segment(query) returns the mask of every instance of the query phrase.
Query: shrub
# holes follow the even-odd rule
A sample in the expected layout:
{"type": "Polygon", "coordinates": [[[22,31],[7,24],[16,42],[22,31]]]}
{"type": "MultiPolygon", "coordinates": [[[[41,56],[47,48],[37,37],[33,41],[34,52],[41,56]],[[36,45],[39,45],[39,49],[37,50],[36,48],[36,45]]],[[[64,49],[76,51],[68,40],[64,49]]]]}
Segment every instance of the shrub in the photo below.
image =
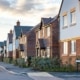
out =
{"type": "Polygon", "coordinates": [[[29,56],[27,60],[27,64],[30,68],[31,64],[31,57],[29,56]]]}
{"type": "Polygon", "coordinates": [[[12,63],[16,66],[18,65],[18,63],[16,59],[15,60],[14,59],[12,63]]]}
{"type": "Polygon", "coordinates": [[[2,59],[4,60],[3,61],[7,63],[12,63],[12,58],[8,58],[6,57],[2,59]]]}
{"type": "Polygon", "coordinates": [[[18,66],[21,67],[27,67],[26,63],[24,59],[25,58],[18,58],[17,61],[18,66]]]}
{"type": "Polygon", "coordinates": [[[32,58],[31,62],[32,60],[32,63],[31,64],[34,69],[44,70],[48,70],[52,69],[56,67],[59,67],[60,65],[60,60],[59,59],[55,57],[54,59],[47,58],[43,58],[37,57],[39,58],[32,58]]]}

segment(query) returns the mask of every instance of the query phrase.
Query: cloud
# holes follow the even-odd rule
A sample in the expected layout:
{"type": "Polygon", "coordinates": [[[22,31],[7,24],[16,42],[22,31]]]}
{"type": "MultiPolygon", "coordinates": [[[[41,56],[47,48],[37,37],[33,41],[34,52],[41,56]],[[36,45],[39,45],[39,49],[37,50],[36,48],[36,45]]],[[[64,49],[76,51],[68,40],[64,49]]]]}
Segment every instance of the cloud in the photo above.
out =
{"type": "Polygon", "coordinates": [[[10,7],[10,3],[8,1],[4,0],[0,0],[0,10],[5,10],[9,8],[10,7]]]}
{"type": "Polygon", "coordinates": [[[7,33],[8,33],[10,29],[12,29],[14,25],[15,25],[17,20],[20,20],[21,21],[21,25],[35,25],[39,23],[41,19],[41,17],[51,17],[55,16],[58,12],[60,4],[56,1],[60,1],[61,3],[61,0],[0,0],[0,35],[4,35],[4,36],[0,38],[0,40],[6,39],[7,33]]]}
{"type": "MultiPolygon", "coordinates": [[[[10,4],[10,2],[6,0],[0,0],[0,5],[1,3],[0,8],[0,10],[2,10],[6,12],[10,12],[8,13],[15,15],[13,14],[18,15],[27,15],[25,16],[33,15],[37,13],[35,12],[39,13],[38,12],[42,14],[43,13],[46,13],[43,11],[49,11],[49,12],[51,15],[50,11],[51,13],[53,9],[54,12],[56,9],[59,9],[59,4],[55,5],[55,4],[56,3],[52,2],[56,0],[51,1],[53,0],[17,0],[12,4],[10,4]],[[32,13],[33,13],[34,14],[32,14],[32,13]]],[[[45,14],[45,15],[46,15],[47,14],[45,14]]]]}

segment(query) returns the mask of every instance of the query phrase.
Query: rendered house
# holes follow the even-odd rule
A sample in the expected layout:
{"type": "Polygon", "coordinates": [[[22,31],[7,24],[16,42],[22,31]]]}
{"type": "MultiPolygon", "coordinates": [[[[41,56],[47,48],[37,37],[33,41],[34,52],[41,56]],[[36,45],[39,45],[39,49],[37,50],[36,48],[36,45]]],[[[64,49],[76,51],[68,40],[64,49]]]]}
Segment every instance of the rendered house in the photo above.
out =
{"type": "Polygon", "coordinates": [[[7,57],[7,43],[6,42],[8,41],[4,41],[4,53],[3,51],[4,55],[4,58],[7,57]]]}
{"type": "Polygon", "coordinates": [[[4,53],[3,54],[4,51],[3,46],[4,48],[4,43],[2,42],[0,42],[0,60],[3,59],[4,53]]]}
{"type": "Polygon", "coordinates": [[[15,27],[14,25],[13,36],[13,57],[14,59],[19,58],[19,48],[18,50],[19,46],[19,37],[21,33],[21,31],[25,31],[24,32],[28,31],[33,27],[29,26],[20,26],[20,22],[18,21],[16,25],[15,27]]]}
{"type": "Polygon", "coordinates": [[[39,26],[37,30],[36,28],[36,56],[39,57],[43,57],[44,58],[45,57],[52,58],[56,56],[59,56],[59,41],[58,43],[59,39],[59,23],[57,15],[56,17],[52,18],[42,18],[40,24],[37,26],[39,26]]]}
{"type": "Polygon", "coordinates": [[[19,53],[21,58],[24,58],[26,62],[29,57],[34,57],[36,54],[35,45],[36,41],[36,37],[35,30],[36,27],[30,30],[31,31],[26,31],[26,33],[23,32],[25,31],[22,31],[21,36],[19,38],[20,46],[19,47],[20,53],[19,53]]]}
{"type": "Polygon", "coordinates": [[[59,14],[60,18],[60,57],[62,61],[63,64],[67,65],[68,64],[72,64],[74,66],[76,62],[76,59],[80,59],[80,0],[62,0],[62,3],[59,14]]]}
{"type": "Polygon", "coordinates": [[[7,41],[7,57],[9,58],[13,58],[13,33],[11,29],[9,34],[8,32],[7,41]]]}

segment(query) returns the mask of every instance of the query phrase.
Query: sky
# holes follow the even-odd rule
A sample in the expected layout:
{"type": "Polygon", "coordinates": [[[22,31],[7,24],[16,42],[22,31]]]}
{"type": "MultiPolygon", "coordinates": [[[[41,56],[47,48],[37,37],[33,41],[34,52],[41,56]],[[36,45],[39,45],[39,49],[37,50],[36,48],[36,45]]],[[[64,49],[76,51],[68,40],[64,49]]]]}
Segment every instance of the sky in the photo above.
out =
{"type": "Polygon", "coordinates": [[[60,7],[61,1],[62,0],[0,0],[0,41],[3,41],[7,39],[7,35],[12,28],[13,31],[14,25],[15,27],[17,21],[19,20],[21,23],[21,25],[28,26],[33,26],[37,25],[40,21],[42,17],[53,17],[57,15],[60,7]]]}

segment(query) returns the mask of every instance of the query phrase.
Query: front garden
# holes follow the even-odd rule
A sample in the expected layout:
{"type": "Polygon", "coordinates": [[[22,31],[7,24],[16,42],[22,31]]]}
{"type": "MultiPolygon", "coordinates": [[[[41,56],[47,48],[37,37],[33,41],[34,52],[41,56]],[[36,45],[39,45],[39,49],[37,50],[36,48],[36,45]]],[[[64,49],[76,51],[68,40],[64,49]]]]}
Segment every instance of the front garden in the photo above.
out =
{"type": "Polygon", "coordinates": [[[55,72],[72,72],[77,70],[73,67],[73,66],[69,64],[67,65],[63,65],[61,64],[61,60],[60,59],[56,57],[52,59],[50,58],[44,58],[36,57],[38,58],[34,57],[31,57],[33,58],[29,57],[25,63],[25,60],[23,58],[19,58],[15,60],[13,60],[10,58],[3,58],[3,60],[2,61],[6,63],[15,64],[13,65],[18,66],[24,68],[30,67],[35,70],[44,71],[49,71],[52,72],[50,71],[55,72]]]}

